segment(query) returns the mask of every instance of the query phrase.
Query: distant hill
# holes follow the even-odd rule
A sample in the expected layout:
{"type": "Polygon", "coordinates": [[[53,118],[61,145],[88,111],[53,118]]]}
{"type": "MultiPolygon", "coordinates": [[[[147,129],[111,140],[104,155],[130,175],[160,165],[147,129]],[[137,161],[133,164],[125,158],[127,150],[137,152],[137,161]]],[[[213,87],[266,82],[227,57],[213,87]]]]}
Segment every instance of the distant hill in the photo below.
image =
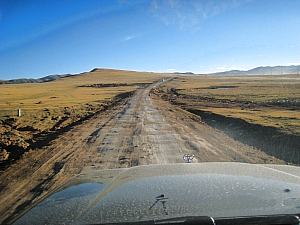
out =
{"type": "Polygon", "coordinates": [[[95,68],[89,71],[90,72],[104,72],[102,71],[107,72],[132,72],[139,73],[138,71],[130,70],[117,69],[101,68],[95,68]]]}
{"type": "MultiPolygon", "coordinates": [[[[35,78],[37,79],[31,78],[23,78],[7,80],[0,80],[0,84],[12,84],[31,83],[40,83],[53,81],[64,78],[74,76],[75,76],[83,75],[89,72],[83,72],[83,73],[76,74],[72,74],[54,75],[50,75],[40,78],[35,78]]],[[[137,71],[121,70],[114,69],[100,68],[95,68],[90,71],[89,71],[90,73],[95,72],[121,72],[119,73],[126,72],[135,72],[139,73],[137,71]]]]}
{"type": "Polygon", "coordinates": [[[212,75],[228,76],[233,75],[277,75],[296,74],[300,74],[300,65],[294,65],[290,66],[276,66],[270,67],[272,66],[267,66],[257,67],[246,71],[238,70],[225,71],[225,72],[212,73],[212,75]]]}
{"type": "Polygon", "coordinates": [[[194,73],[192,72],[173,72],[173,74],[182,75],[194,75],[194,73]]]}
{"type": "Polygon", "coordinates": [[[0,80],[0,84],[13,84],[30,83],[37,83],[48,82],[63,78],[73,76],[77,76],[75,75],[69,74],[65,74],[63,75],[50,75],[40,78],[35,79],[31,78],[22,78],[18,79],[4,80],[0,80]]]}
{"type": "MultiPolygon", "coordinates": [[[[54,75],[50,75],[40,78],[35,78],[37,79],[31,78],[23,78],[7,80],[0,80],[0,84],[12,84],[31,83],[40,83],[53,81],[64,78],[74,76],[79,76],[85,74],[89,72],[85,72],[77,74],[72,74],[54,75]]],[[[89,71],[90,73],[97,72],[121,72],[119,73],[128,72],[134,72],[138,73],[137,71],[123,70],[115,69],[99,68],[95,68],[89,71]]]]}

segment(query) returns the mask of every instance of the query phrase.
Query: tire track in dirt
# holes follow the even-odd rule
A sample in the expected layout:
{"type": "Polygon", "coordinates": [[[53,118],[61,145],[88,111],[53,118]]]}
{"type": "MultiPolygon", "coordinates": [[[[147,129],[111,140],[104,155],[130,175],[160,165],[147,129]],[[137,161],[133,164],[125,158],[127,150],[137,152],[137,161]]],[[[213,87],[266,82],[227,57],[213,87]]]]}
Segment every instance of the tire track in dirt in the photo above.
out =
{"type": "Polygon", "coordinates": [[[96,157],[102,160],[93,166],[99,169],[126,167],[139,165],[154,164],[179,163],[183,162],[182,158],[184,154],[191,154],[196,156],[193,162],[216,161],[232,161],[256,163],[282,163],[282,161],[268,155],[263,152],[241,143],[234,140],[223,133],[201,122],[198,117],[190,113],[170,104],[156,96],[152,90],[156,88],[163,82],[169,81],[165,80],[151,85],[144,89],[139,89],[121,113],[120,113],[101,129],[100,134],[95,139],[94,147],[97,153],[96,157]]]}

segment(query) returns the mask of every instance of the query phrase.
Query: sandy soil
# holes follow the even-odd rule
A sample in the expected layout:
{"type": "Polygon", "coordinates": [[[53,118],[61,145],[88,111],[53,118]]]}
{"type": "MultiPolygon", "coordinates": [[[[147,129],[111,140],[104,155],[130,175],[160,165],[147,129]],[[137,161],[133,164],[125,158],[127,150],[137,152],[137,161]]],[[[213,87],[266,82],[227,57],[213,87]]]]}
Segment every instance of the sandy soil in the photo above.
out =
{"type": "Polygon", "coordinates": [[[41,149],[28,152],[16,163],[0,174],[1,185],[0,192],[0,223],[7,222],[14,218],[47,195],[63,185],[73,176],[79,173],[85,167],[93,167],[102,169],[136,166],[136,165],[158,163],[162,164],[169,163],[183,162],[183,154],[195,154],[194,162],[215,161],[234,161],[256,163],[283,163],[283,162],[258,150],[235,141],[221,132],[206,125],[196,116],[164,101],[151,90],[159,86],[161,81],[144,88],[138,89],[131,98],[127,98],[114,107],[96,115],[70,130],[66,132],[46,146],[41,149]]]}

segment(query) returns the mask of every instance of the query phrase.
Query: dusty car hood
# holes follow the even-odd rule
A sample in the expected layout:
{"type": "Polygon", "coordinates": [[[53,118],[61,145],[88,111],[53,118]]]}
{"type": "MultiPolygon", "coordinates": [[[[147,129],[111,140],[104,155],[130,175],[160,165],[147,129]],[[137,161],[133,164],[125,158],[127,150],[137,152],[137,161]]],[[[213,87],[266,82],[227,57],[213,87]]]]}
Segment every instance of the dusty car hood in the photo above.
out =
{"type": "Polygon", "coordinates": [[[278,214],[300,214],[300,167],[273,165],[265,165],[234,163],[198,163],[196,164],[177,164],[141,166],[120,170],[97,171],[92,169],[84,172],[63,189],[55,193],[37,205],[15,222],[15,224],[80,224],[128,221],[134,221],[175,217],[182,216],[201,216],[224,217],[278,214]]]}

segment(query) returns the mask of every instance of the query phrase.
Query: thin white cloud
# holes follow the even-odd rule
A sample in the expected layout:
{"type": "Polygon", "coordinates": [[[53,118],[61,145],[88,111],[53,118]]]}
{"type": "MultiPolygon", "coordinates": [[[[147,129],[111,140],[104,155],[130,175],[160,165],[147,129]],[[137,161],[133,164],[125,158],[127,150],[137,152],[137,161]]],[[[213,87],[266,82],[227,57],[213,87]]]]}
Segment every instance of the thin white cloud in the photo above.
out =
{"type": "MultiPolygon", "coordinates": [[[[0,51],[6,48],[14,47],[18,45],[21,45],[36,39],[36,38],[47,35],[52,32],[54,32],[62,28],[88,19],[92,19],[96,17],[96,16],[103,15],[113,12],[119,9],[122,5],[121,1],[119,4],[114,7],[98,7],[92,8],[88,10],[84,10],[80,13],[77,13],[73,15],[67,16],[64,19],[60,20],[53,20],[53,21],[46,24],[40,25],[39,29],[29,33],[20,38],[16,39],[13,39],[0,44],[0,51]]],[[[0,23],[1,21],[1,15],[5,13],[6,12],[1,12],[1,8],[0,10],[0,23]]],[[[28,9],[23,9],[26,10],[28,9]]]]}
{"type": "Polygon", "coordinates": [[[127,35],[129,36],[125,36],[123,39],[123,41],[129,41],[134,39],[137,38],[137,35],[127,35]]]}
{"type": "Polygon", "coordinates": [[[240,6],[253,0],[228,0],[224,1],[214,0],[152,0],[150,6],[150,10],[153,15],[158,18],[166,25],[174,25],[179,26],[180,29],[197,28],[205,20],[209,18],[217,15],[223,12],[240,6]]]}
{"type": "Polygon", "coordinates": [[[126,35],[120,38],[117,42],[119,43],[128,42],[141,37],[142,36],[144,35],[142,34],[130,34],[126,35]]]}

